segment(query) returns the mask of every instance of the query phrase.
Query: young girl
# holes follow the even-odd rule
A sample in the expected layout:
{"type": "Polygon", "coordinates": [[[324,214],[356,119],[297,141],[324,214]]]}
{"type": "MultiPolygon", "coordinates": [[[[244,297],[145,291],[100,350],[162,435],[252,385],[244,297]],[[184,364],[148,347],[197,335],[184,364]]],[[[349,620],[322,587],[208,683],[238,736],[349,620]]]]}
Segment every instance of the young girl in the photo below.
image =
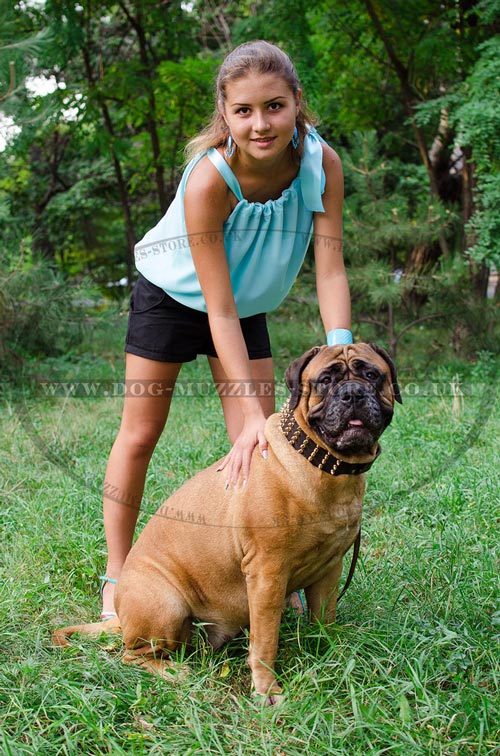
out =
{"type": "Polygon", "coordinates": [[[221,391],[223,412],[232,448],[220,465],[222,486],[246,485],[252,453],[257,445],[266,457],[265,421],[274,408],[273,369],[265,313],[277,307],[287,294],[298,274],[314,229],[317,296],[328,343],[350,343],[350,298],[342,256],[341,231],[343,180],[338,155],[318,137],[304,102],[296,72],[288,56],[279,48],[261,40],[240,45],[225,58],[217,77],[215,114],[209,126],[188,145],[189,160],[175,198],[164,217],[135,248],[139,278],[132,297],[126,348],[126,387],[140,381],[141,397],[134,391],[126,392],[121,426],[110,455],[104,487],[104,521],[109,557],[103,583],[103,620],[114,615],[113,591],[132,541],[149,461],[167,419],[172,391],[182,363],[195,359],[198,354],[207,354],[214,379],[218,385],[235,382],[250,389],[232,397],[221,391]]]}

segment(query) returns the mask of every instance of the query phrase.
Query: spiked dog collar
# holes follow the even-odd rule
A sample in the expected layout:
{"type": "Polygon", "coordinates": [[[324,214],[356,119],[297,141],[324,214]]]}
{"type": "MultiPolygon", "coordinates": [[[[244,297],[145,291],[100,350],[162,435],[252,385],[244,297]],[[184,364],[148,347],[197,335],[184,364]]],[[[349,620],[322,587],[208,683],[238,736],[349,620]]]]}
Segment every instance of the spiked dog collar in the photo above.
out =
{"type": "Polygon", "coordinates": [[[380,446],[377,447],[376,456],[371,462],[363,463],[351,463],[343,461],[309,437],[296,421],[287,401],[283,406],[280,413],[280,427],[288,442],[295,450],[321,471],[333,476],[346,475],[358,475],[368,471],[381,452],[380,446]]]}

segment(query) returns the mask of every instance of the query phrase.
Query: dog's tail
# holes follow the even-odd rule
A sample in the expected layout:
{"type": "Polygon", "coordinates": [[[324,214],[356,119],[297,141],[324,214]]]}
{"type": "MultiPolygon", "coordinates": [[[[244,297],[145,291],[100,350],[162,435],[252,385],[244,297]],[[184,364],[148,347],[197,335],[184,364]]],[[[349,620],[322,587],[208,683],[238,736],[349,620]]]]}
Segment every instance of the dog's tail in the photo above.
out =
{"type": "Polygon", "coordinates": [[[96,622],[64,627],[53,632],[52,639],[54,646],[67,646],[71,637],[75,634],[79,634],[91,637],[99,637],[103,634],[114,633],[121,633],[121,626],[118,617],[114,616],[104,621],[96,622]]]}

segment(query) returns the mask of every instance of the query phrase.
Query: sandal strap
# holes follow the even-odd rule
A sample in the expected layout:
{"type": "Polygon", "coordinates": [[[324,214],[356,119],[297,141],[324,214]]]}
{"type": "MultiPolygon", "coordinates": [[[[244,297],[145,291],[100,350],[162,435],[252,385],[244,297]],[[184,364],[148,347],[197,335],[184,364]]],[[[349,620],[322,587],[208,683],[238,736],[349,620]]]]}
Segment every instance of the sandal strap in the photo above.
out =
{"type": "Polygon", "coordinates": [[[103,590],[106,584],[109,583],[116,585],[118,582],[118,580],[111,578],[106,575],[102,575],[104,576],[99,576],[100,582],[101,580],[100,590],[100,594],[102,597],[103,590]]]}
{"type": "Polygon", "coordinates": [[[107,612],[102,612],[100,616],[100,622],[104,622],[110,619],[117,617],[117,616],[116,612],[112,611],[105,611],[107,612]]]}
{"type": "Polygon", "coordinates": [[[307,615],[308,610],[306,598],[304,589],[298,589],[296,592],[300,601],[302,607],[302,611],[304,615],[307,615]]]}

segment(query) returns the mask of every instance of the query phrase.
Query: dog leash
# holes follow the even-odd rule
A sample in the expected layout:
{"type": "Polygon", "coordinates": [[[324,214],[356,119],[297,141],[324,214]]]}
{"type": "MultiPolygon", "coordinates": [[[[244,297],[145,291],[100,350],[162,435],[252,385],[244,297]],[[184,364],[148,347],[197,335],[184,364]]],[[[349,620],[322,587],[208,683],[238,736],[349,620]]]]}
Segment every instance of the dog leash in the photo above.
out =
{"type": "Polygon", "coordinates": [[[354,575],[359,555],[361,539],[361,529],[360,529],[356,538],[353,545],[353,550],[350,567],[346,581],[340,593],[337,598],[337,604],[343,596],[347,590],[351,582],[354,575]]]}

